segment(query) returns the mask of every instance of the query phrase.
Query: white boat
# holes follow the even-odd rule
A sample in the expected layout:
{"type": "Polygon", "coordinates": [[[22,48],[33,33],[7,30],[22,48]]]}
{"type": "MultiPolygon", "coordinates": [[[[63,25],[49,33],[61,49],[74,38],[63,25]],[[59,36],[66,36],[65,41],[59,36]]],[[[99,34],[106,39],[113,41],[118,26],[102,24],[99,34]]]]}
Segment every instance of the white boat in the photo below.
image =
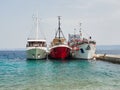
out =
{"type": "Polygon", "coordinates": [[[26,50],[27,49],[26,51],[27,55],[27,59],[34,59],[32,60],[37,59],[35,60],[39,59],[43,59],[47,58],[47,47],[46,40],[44,39],[39,39],[38,36],[38,24],[39,22],[37,17],[36,20],[37,24],[36,22],[37,26],[36,24],[37,28],[36,26],[36,38],[30,39],[27,40],[26,50]]]}
{"type": "Polygon", "coordinates": [[[96,42],[91,39],[91,37],[88,38],[90,39],[82,38],[82,35],[81,30],[79,34],[74,34],[76,33],[72,34],[69,34],[69,39],[68,43],[69,41],[69,45],[72,49],[72,53],[71,51],[72,58],[77,59],[90,59],[94,58],[95,53],[96,49],[96,42]]]}

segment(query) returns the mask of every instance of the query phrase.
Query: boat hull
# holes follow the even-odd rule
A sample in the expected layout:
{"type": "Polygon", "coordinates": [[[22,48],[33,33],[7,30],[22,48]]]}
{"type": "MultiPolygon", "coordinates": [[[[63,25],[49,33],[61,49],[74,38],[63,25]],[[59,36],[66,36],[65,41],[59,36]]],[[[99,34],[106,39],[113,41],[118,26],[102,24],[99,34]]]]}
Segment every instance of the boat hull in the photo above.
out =
{"type": "Polygon", "coordinates": [[[64,59],[69,58],[71,49],[69,46],[65,45],[57,45],[55,46],[54,46],[51,48],[50,49],[49,57],[52,59],[64,59]]]}
{"type": "Polygon", "coordinates": [[[37,59],[35,60],[39,59],[43,59],[47,58],[47,55],[46,48],[34,47],[32,48],[27,48],[27,59],[34,59],[32,60],[37,59]]]}
{"type": "Polygon", "coordinates": [[[76,50],[72,50],[72,58],[77,59],[90,59],[94,58],[95,53],[96,49],[96,48],[94,44],[90,44],[84,43],[86,44],[82,44],[77,47],[80,48],[76,50]]]}

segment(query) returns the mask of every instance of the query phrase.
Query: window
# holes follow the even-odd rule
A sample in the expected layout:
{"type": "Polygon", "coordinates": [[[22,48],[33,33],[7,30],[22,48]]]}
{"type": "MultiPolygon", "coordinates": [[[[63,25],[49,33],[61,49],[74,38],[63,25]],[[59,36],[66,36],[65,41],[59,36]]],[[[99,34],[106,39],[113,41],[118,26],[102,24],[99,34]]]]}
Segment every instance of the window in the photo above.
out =
{"type": "Polygon", "coordinates": [[[83,48],[80,49],[81,53],[85,53],[84,52],[83,48]]]}

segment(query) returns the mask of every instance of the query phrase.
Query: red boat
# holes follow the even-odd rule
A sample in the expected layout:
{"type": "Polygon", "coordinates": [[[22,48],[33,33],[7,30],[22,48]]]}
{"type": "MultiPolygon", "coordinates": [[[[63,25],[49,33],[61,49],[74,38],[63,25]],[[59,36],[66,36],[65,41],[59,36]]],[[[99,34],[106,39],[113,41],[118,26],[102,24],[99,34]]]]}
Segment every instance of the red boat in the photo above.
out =
{"type": "Polygon", "coordinates": [[[70,55],[71,47],[69,47],[64,36],[60,26],[60,16],[58,16],[58,29],[55,35],[55,37],[51,43],[49,57],[53,59],[64,59],[69,58],[70,55]]]}

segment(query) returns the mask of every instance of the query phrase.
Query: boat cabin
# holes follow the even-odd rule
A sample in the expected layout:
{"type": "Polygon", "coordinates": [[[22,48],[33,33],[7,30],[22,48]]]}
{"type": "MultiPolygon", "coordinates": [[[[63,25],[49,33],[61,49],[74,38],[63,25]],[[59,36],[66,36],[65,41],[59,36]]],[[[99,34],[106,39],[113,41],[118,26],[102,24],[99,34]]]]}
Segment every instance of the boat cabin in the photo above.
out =
{"type": "Polygon", "coordinates": [[[66,39],[64,38],[56,38],[52,40],[54,41],[50,44],[54,45],[65,44],[66,39]]]}
{"type": "Polygon", "coordinates": [[[28,40],[26,47],[46,47],[47,45],[45,40],[28,40]]]}

